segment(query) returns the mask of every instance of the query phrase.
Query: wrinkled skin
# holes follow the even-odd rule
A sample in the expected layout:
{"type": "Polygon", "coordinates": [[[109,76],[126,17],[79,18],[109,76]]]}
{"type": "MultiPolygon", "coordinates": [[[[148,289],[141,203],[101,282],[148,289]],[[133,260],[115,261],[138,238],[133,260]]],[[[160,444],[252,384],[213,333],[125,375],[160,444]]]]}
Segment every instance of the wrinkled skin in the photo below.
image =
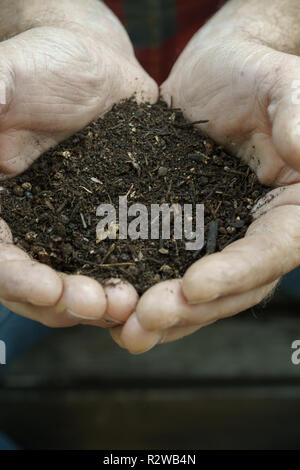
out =
{"type": "MultiPolygon", "coordinates": [[[[201,29],[176,63],[169,78],[161,89],[166,101],[182,108],[187,118],[192,120],[209,119],[208,125],[202,127],[206,132],[238,156],[248,162],[264,183],[286,187],[275,191],[275,198],[268,198],[256,208],[255,219],[244,239],[234,243],[222,252],[201,259],[188,269],[183,279],[164,282],[148,290],[139,301],[134,286],[116,281],[104,286],[93,280],[82,276],[66,276],[30,260],[28,256],[13,245],[9,229],[4,222],[0,222],[0,298],[5,306],[20,314],[54,327],[86,323],[98,326],[116,326],[110,330],[116,342],[133,353],[145,352],[158,343],[173,341],[217,320],[237,313],[258,303],[272,292],[280,276],[299,265],[300,187],[299,99],[293,88],[300,75],[300,59],[245,36],[230,36],[218,38],[217,32],[203,39],[201,29]]],[[[136,62],[127,35],[115,18],[98,10],[100,3],[86,0],[89,10],[82,10],[82,24],[35,26],[0,44],[0,84],[0,96],[5,102],[0,108],[0,177],[5,178],[22,172],[44,151],[83,127],[95,117],[106,112],[114,102],[136,93],[138,99],[156,101],[158,88],[136,62]]],[[[73,0],[74,8],[83,2],[73,0]]]]}
{"type": "Polygon", "coordinates": [[[272,193],[275,197],[266,197],[254,210],[254,221],[248,230],[245,238],[233,243],[221,252],[202,258],[189,268],[182,279],[163,282],[149,289],[141,298],[134,313],[123,326],[116,327],[111,332],[116,342],[133,353],[143,353],[159,343],[174,341],[218,320],[238,313],[257,304],[272,293],[280,277],[300,264],[300,87],[295,90],[295,82],[300,76],[300,58],[273,49],[241,35],[220,41],[212,37],[205,41],[200,35],[195,36],[176,63],[169,78],[162,86],[162,93],[168,104],[173,98],[173,106],[182,108],[186,117],[191,120],[210,119],[209,123],[201,128],[212,137],[250,165],[263,183],[281,187],[272,193]]]}
{"type": "MultiPolygon", "coordinates": [[[[116,102],[136,94],[137,101],[143,99],[155,102],[158,94],[157,86],[136,61],[132,47],[126,33],[120,23],[98,3],[89,0],[90,10],[82,23],[64,27],[35,27],[19,34],[0,44],[0,176],[2,180],[24,171],[43,152],[82,128],[95,117],[103,114],[116,102]]],[[[0,220],[0,299],[4,306],[19,314],[52,327],[65,327],[87,322],[94,325],[106,327],[124,322],[134,310],[138,299],[134,287],[124,282],[116,282],[102,286],[94,280],[83,276],[69,276],[58,273],[48,267],[31,260],[28,255],[13,245],[10,230],[4,222],[0,220]]]]}

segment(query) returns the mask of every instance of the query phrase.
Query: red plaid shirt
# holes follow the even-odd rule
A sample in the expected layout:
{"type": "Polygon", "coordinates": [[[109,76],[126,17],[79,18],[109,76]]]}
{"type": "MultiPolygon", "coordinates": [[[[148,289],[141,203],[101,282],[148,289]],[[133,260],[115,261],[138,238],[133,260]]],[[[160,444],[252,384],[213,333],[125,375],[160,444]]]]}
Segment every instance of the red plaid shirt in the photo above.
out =
{"type": "Polygon", "coordinates": [[[159,83],[165,80],[169,73],[175,61],[187,43],[193,35],[205,22],[209,17],[215,13],[226,0],[105,0],[105,2],[118,17],[125,26],[130,37],[135,47],[137,58],[150,75],[159,83]]]}

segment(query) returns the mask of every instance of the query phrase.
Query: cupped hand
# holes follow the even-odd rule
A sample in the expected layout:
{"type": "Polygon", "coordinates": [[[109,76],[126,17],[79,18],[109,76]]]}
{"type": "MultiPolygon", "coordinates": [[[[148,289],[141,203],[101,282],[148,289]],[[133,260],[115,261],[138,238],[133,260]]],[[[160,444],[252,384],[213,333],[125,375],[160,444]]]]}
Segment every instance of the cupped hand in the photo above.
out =
{"type": "Polygon", "coordinates": [[[134,353],[145,352],[156,344],[176,340],[218,320],[238,313],[257,304],[272,293],[280,277],[300,264],[300,136],[300,57],[277,51],[248,38],[239,37],[215,42],[211,37],[207,43],[196,35],[175,65],[169,78],[162,86],[162,93],[166,101],[182,109],[186,117],[192,121],[209,119],[209,123],[200,128],[230,151],[250,165],[263,183],[279,187],[265,197],[255,208],[254,221],[247,231],[246,237],[231,244],[221,252],[200,259],[188,269],[182,280],[172,280],[155,285],[144,294],[138,304],[135,312],[124,325],[112,330],[112,335],[118,344],[134,353]]]}
{"type": "MultiPolygon", "coordinates": [[[[71,21],[65,27],[41,26],[30,29],[0,44],[0,179],[12,177],[24,171],[45,151],[82,128],[94,118],[105,113],[116,102],[135,94],[137,100],[156,101],[158,92],[157,86],[136,61],[132,47],[125,31],[115,18],[97,2],[93,2],[94,11],[89,11],[82,23],[76,15],[76,23],[71,21]]],[[[4,221],[0,221],[0,301],[13,311],[52,327],[69,326],[85,322],[101,326],[108,326],[122,323],[133,311],[137,302],[136,290],[129,284],[115,280],[103,286],[94,280],[83,276],[67,276],[56,272],[49,267],[31,260],[28,255],[13,245],[10,230],[4,221]]]]}

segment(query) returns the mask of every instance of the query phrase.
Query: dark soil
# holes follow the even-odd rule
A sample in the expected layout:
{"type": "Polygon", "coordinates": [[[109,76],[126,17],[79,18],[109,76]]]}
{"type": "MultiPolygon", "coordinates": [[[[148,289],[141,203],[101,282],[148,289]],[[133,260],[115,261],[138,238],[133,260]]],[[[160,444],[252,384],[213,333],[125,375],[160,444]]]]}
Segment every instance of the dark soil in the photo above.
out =
{"type": "Polygon", "coordinates": [[[236,239],[243,237],[251,220],[251,208],[266,190],[257,180],[253,172],[236,158],[228,155],[221,147],[202,135],[191,124],[186,122],[179,110],[171,110],[163,103],[138,105],[131,99],[114,107],[106,116],[93,122],[83,130],[45,154],[24,174],[4,183],[0,196],[3,217],[11,227],[16,245],[25,250],[34,258],[60,271],[88,275],[101,281],[113,277],[125,278],[134,284],[140,293],[158,281],[182,276],[187,268],[197,259],[209,253],[220,250],[236,239]],[[127,194],[129,207],[134,203],[142,203],[150,209],[150,203],[205,204],[205,245],[201,251],[186,251],[184,240],[132,240],[108,239],[96,242],[96,227],[100,219],[96,215],[96,208],[103,203],[111,203],[118,209],[119,197],[127,194]]]}

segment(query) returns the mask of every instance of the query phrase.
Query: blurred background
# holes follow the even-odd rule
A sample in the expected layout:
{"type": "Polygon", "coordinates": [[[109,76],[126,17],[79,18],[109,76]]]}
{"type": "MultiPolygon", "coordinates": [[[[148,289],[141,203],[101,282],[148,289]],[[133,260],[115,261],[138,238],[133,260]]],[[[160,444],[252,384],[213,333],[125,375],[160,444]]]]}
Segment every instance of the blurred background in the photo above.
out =
{"type": "Polygon", "coordinates": [[[288,290],[292,284],[284,281],[280,290],[269,303],[212,325],[185,339],[172,344],[160,346],[142,356],[132,356],[114,345],[107,331],[89,327],[82,327],[53,331],[44,341],[1,368],[0,381],[0,429],[8,434],[21,446],[28,449],[240,449],[299,449],[300,393],[300,366],[293,365],[291,343],[300,338],[299,299],[288,290]]]}

